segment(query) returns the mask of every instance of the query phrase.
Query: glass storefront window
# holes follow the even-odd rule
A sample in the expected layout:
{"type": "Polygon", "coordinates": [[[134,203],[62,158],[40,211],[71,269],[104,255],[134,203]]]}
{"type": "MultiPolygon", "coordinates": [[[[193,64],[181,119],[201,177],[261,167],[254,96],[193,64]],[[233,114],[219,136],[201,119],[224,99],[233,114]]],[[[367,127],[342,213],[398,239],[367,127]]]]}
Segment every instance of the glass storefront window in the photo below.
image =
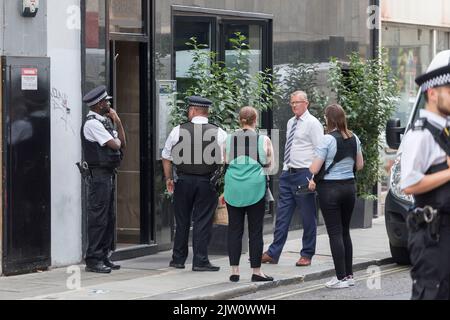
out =
{"type": "Polygon", "coordinates": [[[225,62],[228,67],[233,67],[236,63],[237,56],[236,51],[233,47],[229,40],[236,37],[235,33],[239,32],[247,38],[246,43],[249,47],[249,64],[247,70],[246,70],[249,74],[254,75],[262,69],[262,26],[258,25],[240,24],[225,24],[224,29],[225,53],[225,62]]]}
{"type": "Polygon", "coordinates": [[[175,61],[175,73],[178,83],[177,85],[179,90],[183,91],[190,87],[192,79],[188,78],[188,73],[189,69],[193,63],[193,52],[192,47],[186,44],[193,37],[195,37],[198,44],[205,45],[207,46],[201,50],[209,52],[213,49],[212,38],[212,22],[204,20],[192,20],[196,18],[175,17],[174,43],[175,61]]]}
{"type": "Polygon", "coordinates": [[[438,31],[437,34],[437,52],[450,49],[450,32],[438,31]]]}
{"type": "Polygon", "coordinates": [[[109,13],[110,15],[110,32],[119,33],[123,33],[144,34],[143,13],[143,7],[142,0],[111,0],[110,3],[109,13]]]}
{"type": "Polygon", "coordinates": [[[89,91],[97,86],[106,84],[106,35],[105,31],[106,25],[106,19],[105,15],[106,9],[105,4],[105,0],[86,0],[86,7],[85,32],[85,83],[85,92],[89,91]]]}
{"type": "Polygon", "coordinates": [[[385,25],[383,28],[383,33],[382,37],[383,45],[387,50],[389,60],[394,74],[398,79],[398,84],[400,92],[400,99],[396,108],[395,117],[400,118],[402,124],[406,125],[418,93],[418,89],[414,79],[426,70],[433,57],[433,33],[432,29],[385,25]]]}

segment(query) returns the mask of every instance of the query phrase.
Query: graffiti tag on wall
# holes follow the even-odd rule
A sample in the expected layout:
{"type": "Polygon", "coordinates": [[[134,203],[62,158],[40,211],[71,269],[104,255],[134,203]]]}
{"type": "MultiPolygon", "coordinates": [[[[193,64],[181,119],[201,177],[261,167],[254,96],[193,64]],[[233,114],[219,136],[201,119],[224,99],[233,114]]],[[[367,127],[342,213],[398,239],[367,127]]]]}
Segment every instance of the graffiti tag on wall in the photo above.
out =
{"type": "Polygon", "coordinates": [[[53,110],[59,111],[61,113],[60,120],[64,123],[66,131],[70,130],[74,135],[76,134],[70,122],[70,118],[71,110],[69,106],[68,99],[68,95],[65,93],[55,88],[52,88],[51,93],[51,103],[53,110]]]}

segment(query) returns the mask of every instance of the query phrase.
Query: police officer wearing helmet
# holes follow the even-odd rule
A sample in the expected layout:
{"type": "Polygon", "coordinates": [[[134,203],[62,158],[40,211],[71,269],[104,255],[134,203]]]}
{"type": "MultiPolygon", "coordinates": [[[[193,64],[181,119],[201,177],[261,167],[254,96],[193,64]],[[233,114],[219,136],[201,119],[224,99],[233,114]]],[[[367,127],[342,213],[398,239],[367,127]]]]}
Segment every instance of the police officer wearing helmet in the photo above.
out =
{"type": "Polygon", "coordinates": [[[176,227],[172,259],[169,266],[180,269],[184,269],[188,253],[188,244],[190,225],[193,220],[193,271],[218,271],[220,268],[211,264],[208,258],[207,248],[211,235],[213,218],[218,202],[218,195],[210,179],[215,175],[222,160],[221,148],[226,139],[227,133],[213,124],[208,123],[209,107],[213,104],[210,100],[196,96],[191,96],[188,102],[188,122],[175,127],[171,132],[162,151],[163,164],[167,190],[174,195],[173,199],[175,215],[176,227]],[[176,178],[174,175],[173,164],[176,169],[176,178]]]}
{"type": "Polygon", "coordinates": [[[85,258],[87,272],[109,273],[113,270],[117,270],[121,267],[110,261],[109,256],[114,248],[115,230],[115,181],[117,169],[120,165],[122,151],[126,145],[125,133],[120,119],[115,110],[111,108],[110,98],[105,86],[99,86],[88,93],[83,100],[90,109],[81,131],[82,147],[85,161],[88,165],[88,175],[87,179],[88,189],[87,207],[88,213],[88,246],[85,258]]]}
{"type": "Polygon", "coordinates": [[[405,136],[400,149],[402,153],[401,164],[401,187],[406,194],[414,195],[415,201],[415,208],[409,212],[407,220],[409,231],[408,244],[412,266],[411,275],[413,281],[412,300],[431,299],[450,299],[449,287],[450,277],[450,139],[449,135],[450,113],[450,51],[443,51],[436,56],[426,73],[415,79],[425,96],[426,108],[420,111],[420,117],[405,136]]]}

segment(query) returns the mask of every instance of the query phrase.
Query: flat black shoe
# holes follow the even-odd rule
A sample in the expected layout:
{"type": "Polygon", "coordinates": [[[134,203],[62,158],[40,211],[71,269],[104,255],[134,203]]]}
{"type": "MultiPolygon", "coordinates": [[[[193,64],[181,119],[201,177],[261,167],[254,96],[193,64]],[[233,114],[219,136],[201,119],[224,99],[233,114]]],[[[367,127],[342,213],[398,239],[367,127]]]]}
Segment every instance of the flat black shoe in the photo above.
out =
{"type": "Polygon", "coordinates": [[[116,264],[113,263],[110,259],[106,259],[105,261],[104,259],[104,265],[107,267],[111,268],[113,270],[118,270],[122,267],[120,265],[116,264]]]}
{"type": "Polygon", "coordinates": [[[229,278],[230,281],[233,282],[239,282],[240,278],[240,275],[231,275],[229,278]]]}
{"type": "Polygon", "coordinates": [[[178,269],[185,269],[185,265],[184,264],[176,263],[172,261],[169,263],[169,267],[172,267],[178,269]]]}
{"type": "Polygon", "coordinates": [[[253,282],[269,282],[274,280],[273,277],[267,276],[267,275],[264,277],[261,276],[256,274],[253,274],[251,280],[253,282]]]}
{"type": "Polygon", "coordinates": [[[111,268],[108,267],[102,264],[98,264],[96,265],[86,265],[85,271],[87,272],[91,272],[98,273],[107,274],[111,273],[111,268]]]}
{"type": "Polygon", "coordinates": [[[192,271],[200,271],[198,272],[207,271],[205,272],[209,271],[213,272],[221,270],[220,269],[220,267],[212,265],[213,264],[207,264],[209,265],[199,266],[193,266],[192,271]]]}

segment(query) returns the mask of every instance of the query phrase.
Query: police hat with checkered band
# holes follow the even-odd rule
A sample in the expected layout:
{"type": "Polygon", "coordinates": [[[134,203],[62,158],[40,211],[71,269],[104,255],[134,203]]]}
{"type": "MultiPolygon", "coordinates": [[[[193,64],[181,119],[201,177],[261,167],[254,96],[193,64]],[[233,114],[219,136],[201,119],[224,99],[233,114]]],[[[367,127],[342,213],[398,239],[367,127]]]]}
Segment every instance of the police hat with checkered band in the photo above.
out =
{"type": "Polygon", "coordinates": [[[88,107],[92,107],[104,100],[110,100],[113,98],[112,97],[108,95],[107,91],[106,86],[102,85],[95,88],[86,94],[83,98],[83,102],[85,102],[88,107]]]}
{"type": "Polygon", "coordinates": [[[450,50],[445,50],[447,51],[442,51],[438,54],[436,56],[431,63],[426,73],[416,78],[416,83],[421,87],[421,91],[424,92],[431,88],[447,85],[450,85],[450,50]]]}
{"type": "Polygon", "coordinates": [[[208,99],[197,96],[190,96],[188,99],[188,106],[191,107],[200,107],[207,108],[211,107],[212,103],[213,102],[208,99]]]}

